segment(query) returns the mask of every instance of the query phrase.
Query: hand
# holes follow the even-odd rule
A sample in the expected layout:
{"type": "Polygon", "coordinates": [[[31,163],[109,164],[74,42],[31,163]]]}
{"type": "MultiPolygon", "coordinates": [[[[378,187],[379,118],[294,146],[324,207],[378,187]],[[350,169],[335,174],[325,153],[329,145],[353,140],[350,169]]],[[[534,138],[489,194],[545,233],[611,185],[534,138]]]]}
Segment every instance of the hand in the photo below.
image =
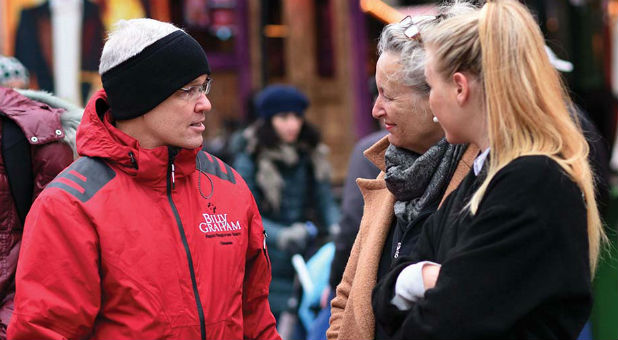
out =
{"type": "Polygon", "coordinates": [[[307,241],[309,234],[305,226],[305,223],[299,223],[295,223],[288,227],[283,229],[279,234],[277,241],[278,248],[283,250],[289,253],[298,253],[304,251],[307,241]]]}
{"type": "Polygon", "coordinates": [[[422,271],[423,283],[426,290],[429,289],[434,288],[435,286],[440,272],[441,266],[433,264],[428,263],[423,266],[422,271]]]}

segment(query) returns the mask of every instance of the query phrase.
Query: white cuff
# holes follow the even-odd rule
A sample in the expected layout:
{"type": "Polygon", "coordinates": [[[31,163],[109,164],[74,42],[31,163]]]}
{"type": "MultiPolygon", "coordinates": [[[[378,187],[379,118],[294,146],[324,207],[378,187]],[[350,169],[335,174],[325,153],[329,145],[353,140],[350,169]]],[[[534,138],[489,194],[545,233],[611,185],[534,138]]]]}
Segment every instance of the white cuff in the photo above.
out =
{"type": "Polygon", "coordinates": [[[406,267],[399,275],[396,281],[395,290],[395,296],[390,302],[398,308],[398,309],[404,311],[410,309],[413,303],[423,297],[426,290],[423,279],[422,272],[424,265],[431,264],[440,266],[439,264],[429,261],[422,261],[406,267]]]}

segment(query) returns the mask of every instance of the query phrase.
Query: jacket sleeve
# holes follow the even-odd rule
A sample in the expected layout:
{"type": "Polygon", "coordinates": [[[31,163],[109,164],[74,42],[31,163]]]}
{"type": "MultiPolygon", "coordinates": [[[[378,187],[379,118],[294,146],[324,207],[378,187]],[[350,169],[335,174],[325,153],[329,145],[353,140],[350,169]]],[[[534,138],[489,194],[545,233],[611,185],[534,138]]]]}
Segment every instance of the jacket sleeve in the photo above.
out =
{"type": "Polygon", "coordinates": [[[331,303],[331,316],[329,321],[330,325],[326,333],[327,339],[331,340],[339,338],[339,333],[343,320],[344,313],[347,303],[352,284],[353,283],[357,267],[360,250],[361,237],[361,233],[359,232],[352,247],[351,253],[344,271],[341,282],[336,286],[336,294],[331,303]]]}
{"type": "Polygon", "coordinates": [[[99,245],[96,232],[89,219],[81,208],[78,202],[70,201],[65,193],[53,188],[43,192],[35,202],[26,220],[21,251],[16,276],[15,310],[7,331],[8,339],[50,339],[85,338],[92,330],[93,324],[100,307],[101,300],[99,266],[99,245]]]}
{"type": "Polygon", "coordinates": [[[264,230],[262,226],[261,219],[255,201],[251,197],[249,241],[247,249],[245,275],[243,285],[243,302],[244,334],[244,339],[281,339],[276,329],[275,319],[270,309],[268,298],[271,275],[270,261],[268,255],[264,230]]]}
{"type": "Polygon", "coordinates": [[[534,172],[513,170],[505,167],[492,180],[476,215],[461,217],[468,223],[456,246],[450,249],[443,261],[440,273],[435,287],[426,291],[424,298],[412,304],[411,309],[402,312],[390,303],[398,274],[410,263],[399,264],[374,288],[372,302],[376,319],[394,339],[427,338],[465,339],[488,338],[575,338],[590,312],[590,277],[586,228],[586,212],[578,187],[556,168],[550,169],[546,167],[534,172]],[[528,316],[540,307],[553,310],[546,320],[534,321],[528,316]],[[535,328],[524,330],[518,328],[518,323],[536,324],[535,328]],[[518,334],[522,331],[529,331],[533,333],[518,334]]]}

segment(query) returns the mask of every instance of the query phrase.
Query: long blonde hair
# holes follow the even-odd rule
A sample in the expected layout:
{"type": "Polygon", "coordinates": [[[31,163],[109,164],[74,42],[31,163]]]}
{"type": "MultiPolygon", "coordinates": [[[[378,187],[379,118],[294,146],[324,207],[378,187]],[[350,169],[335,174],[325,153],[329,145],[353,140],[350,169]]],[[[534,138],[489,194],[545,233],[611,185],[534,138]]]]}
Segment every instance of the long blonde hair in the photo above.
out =
{"type": "Polygon", "coordinates": [[[477,76],[483,85],[490,148],[491,152],[487,177],[473,196],[469,205],[471,213],[475,214],[490,182],[497,172],[513,160],[523,155],[544,155],[556,161],[580,188],[584,195],[587,213],[590,269],[594,273],[600,248],[601,239],[605,239],[595,199],[593,176],[587,159],[589,147],[576,118],[569,113],[572,103],[557,71],[552,67],[544,48],[545,44],[541,31],[530,13],[523,4],[512,0],[497,0],[486,3],[481,10],[470,15],[454,17],[444,21],[422,35],[425,44],[435,47],[437,72],[444,77],[450,77],[456,72],[467,71],[477,76]]]}

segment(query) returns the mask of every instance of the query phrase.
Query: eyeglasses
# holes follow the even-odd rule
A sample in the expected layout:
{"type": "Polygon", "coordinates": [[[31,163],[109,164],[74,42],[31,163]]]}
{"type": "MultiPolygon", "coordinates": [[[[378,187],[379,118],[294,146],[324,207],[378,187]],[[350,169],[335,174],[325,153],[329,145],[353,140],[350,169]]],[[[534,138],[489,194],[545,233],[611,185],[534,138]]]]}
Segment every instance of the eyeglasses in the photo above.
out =
{"type": "Polygon", "coordinates": [[[412,39],[420,41],[420,32],[418,24],[425,21],[434,20],[438,19],[441,16],[435,17],[437,16],[417,16],[413,17],[407,16],[401,20],[400,23],[402,26],[406,27],[404,31],[404,35],[410,39],[412,39]]]}
{"type": "Polygon", "coordinates": [[[181,91],[181,97],[186,100],[194,100],[203,94],[208,95],[211,89],[213,78],[207,78],[205,83],[198,85],[180,88],[178,91],[181,91]]]}

